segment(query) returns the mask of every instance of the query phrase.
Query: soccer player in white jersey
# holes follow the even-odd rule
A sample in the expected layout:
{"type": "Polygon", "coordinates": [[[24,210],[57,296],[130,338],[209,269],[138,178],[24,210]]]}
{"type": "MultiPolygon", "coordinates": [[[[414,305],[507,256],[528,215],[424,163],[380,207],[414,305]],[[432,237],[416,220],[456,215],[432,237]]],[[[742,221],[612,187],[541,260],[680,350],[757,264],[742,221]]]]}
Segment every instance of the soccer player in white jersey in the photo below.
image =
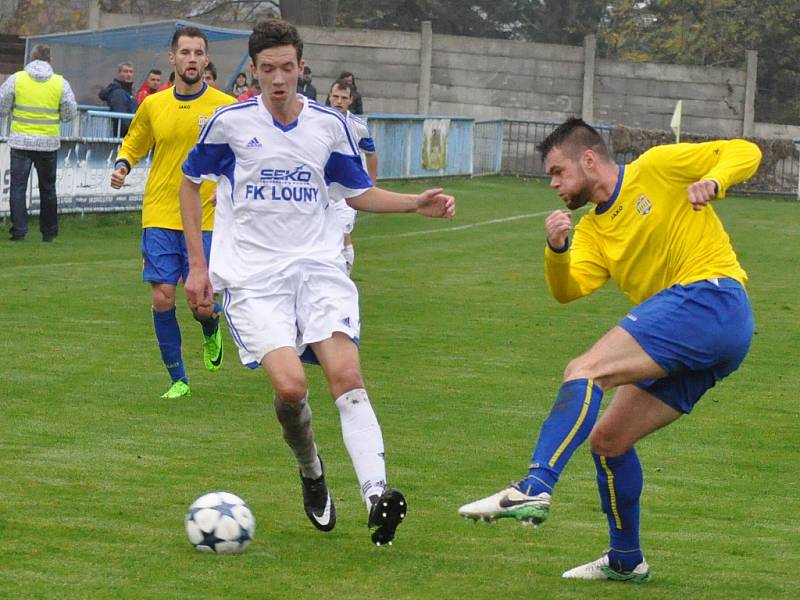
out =
{"type": "Polygon", "coordinates": [[[430,217],[454,217],[455,199],[435,188],[416,195],[395,193],[375,188],[361,165],[355,140],[343,116],[296,94],[297,80],[304,66],[302,58],[303,43],[294,27],[285,21],[270,19],[257,24],[248,42],[253,72],[261,84],[262,95],[219,110],[203,129],[198,142],[183,165],[184,179],[179,196],[191,268],[185,286],[190,303],[201,305],[210,301],[215,291],[222,291],[224,311],[243,363],[254,368],[262,365],[275,391],[275,410],[284,435],[299,464],[305,512],[313,525],[324,532],[333,529],[337,517],[313,436],[305,373],[299,356],[312,351],[320,364],[340,414],[344,442],[353,463],[367,509],[371,539],[377,546],[390,543],[408,508],[403,494],[387,486],[382,433],[363,385],[357,345],[360,325],[357,288],[342,269],[341,232],[328,193],[328,186],[342,193],[353,208],[374,212],[412,212],[430,217]],[[210,265],[206,263],[202,245],[199,185],[204,178],[217,180],[217,207],[210,265]]]}
{"type": "MultiPolygon", "coordinates": [[[[336,81],[332,84],[329,94],[329,105],[343,114],[356,138],[363,164],[374,184],[377,180],[378,156],[366,121],[350,112],[349,108],[353,100],[353,91],[352,84],[348,81],[341,79],[336,81]]],[[[343,248],[342,252],[346,266],[346,271],[350,276],[354,263],[354,248],[351,236],[355,223],[357,212],[344,201],[337,201],[334,205],[343,228],[343,248]]],[[[344,198],[335,198],[331,198],[337,200],[344,200],[344,198]]]]}

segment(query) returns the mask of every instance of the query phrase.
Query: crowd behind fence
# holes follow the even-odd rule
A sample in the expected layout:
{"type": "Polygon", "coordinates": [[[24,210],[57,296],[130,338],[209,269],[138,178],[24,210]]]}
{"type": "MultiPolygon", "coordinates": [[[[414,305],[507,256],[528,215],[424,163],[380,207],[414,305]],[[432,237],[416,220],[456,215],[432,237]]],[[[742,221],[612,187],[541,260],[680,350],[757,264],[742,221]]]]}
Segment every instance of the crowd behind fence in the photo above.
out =
{"type": "MultiPolygon", "coordinates": [[[[461,117],[433,117],[376,113],[368,116],[379,157],[379,175],[380,179],[500,174],[530,177],[546,177],[542,160],[536,147],[558,126],[558,122],[503,119],[479,121],[461,117]],[[433,131],[441,142],[437,152],[430,145],[433,131]]],[[[57,185],[60,212],[90,212],[136,210],[140,208],[144,187],[149,171],[150,157],[146,157],[132,172],[122,190],[111,190],[108,181],[120,143],[121,124],[134,117],[130,114],[110,112],[106,107],[79,104],[79,115],[74,121],[62,124],[62,147],[59,151],[57,185]]],[[[736,189],[740,191],[800,196],[800,158],[798,154],[798,141],[787,150],[765,158],[756,177],[736,189]]],[[[9,154],[5,139],[8,133],[8,121],[0,119],[0,216],[8,214],[8,182],[9,154]]],[[[598,129],[618,163],[628,163],[637,157],[638,151],[617,151],[614,147],[614,129],[599,124],[598,129]]],[[[31,213],[38,213],[38,186],[31,175],[29,200],[31,213]]]]}

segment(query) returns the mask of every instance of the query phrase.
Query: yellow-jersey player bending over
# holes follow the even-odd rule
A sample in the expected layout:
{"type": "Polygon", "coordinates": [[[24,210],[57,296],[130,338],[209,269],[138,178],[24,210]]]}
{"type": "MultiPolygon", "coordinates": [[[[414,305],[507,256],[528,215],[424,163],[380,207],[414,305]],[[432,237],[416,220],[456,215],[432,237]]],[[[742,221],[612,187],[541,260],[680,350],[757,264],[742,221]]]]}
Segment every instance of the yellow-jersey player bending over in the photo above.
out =
{"type": "MultiPolygon", "coordinates": [[[[195,27],[184,27],[175,31],[168,57],[175,70],[175,86],[147,97],[136,113],[117,157],[111,180],[112,187],[119,188],[134,165],[154,147],[153,159],[144,194],[142,217],[143,280],[151,284],[153,322],[163,361],[172,380],[171,388],[161,397],[168,398],[186,397],[191,394],[182,357],[181,335],[175,312],[175,300],[177,283],[188,276],[188,258],[180,214],[179,190],[182,179],[181,165],[196,142],[201,128],[218,107],[235,102],[232,97],[206,85],[203,79],[203,71],[208,61],[206,35],[195,27]]],[[[213,302],[207,305],[190,307],[202,327],[204,338],[204,361],[207,369],[214,371],[219,368],[222,358],[222,338],[219,326],[219,306],[213,302]]],[[[201,192],[203,203],[202,227],[206,256],[210,251],[214,209],[214,184],[206,181],[201,192]]]]}
{"type": "Polygon", "coordinates": [[[552,186],[570,209],[594,204],[573,229],[570,212],[556,211],[546,218],[545,272],[551,294],[562,303],[588,295],[611,279],[638,305],[585,353],[569,362],[552,411],[543,425],[527,475],[522,480],[493,495],[461,507],[458,511],[467,518],[489,520],[506,517],[539,524],[548,516],[553,489],[574,451],[588,438],[597,471],[598,489],[610,532],[609,550],[598,559],[563,572],[565,578],[645,582],[651,575],[639,543],[639,516],[643,474],[634,446],[641,438],[689,413],[704,393],[740,366],[749,349],[755,325],[744,285],[747,277],[710,202],[724,197],[729,187],[754,175],[762,156],[756,145],[743,140],[662,146],[651,149],[629,165],[616,166],[599,134],[580,119],[571,119],[561,125],[539,146],[552,186]],[[598,417],[603,392],[616,386],[616,393],[602,416],[598,417]]]}

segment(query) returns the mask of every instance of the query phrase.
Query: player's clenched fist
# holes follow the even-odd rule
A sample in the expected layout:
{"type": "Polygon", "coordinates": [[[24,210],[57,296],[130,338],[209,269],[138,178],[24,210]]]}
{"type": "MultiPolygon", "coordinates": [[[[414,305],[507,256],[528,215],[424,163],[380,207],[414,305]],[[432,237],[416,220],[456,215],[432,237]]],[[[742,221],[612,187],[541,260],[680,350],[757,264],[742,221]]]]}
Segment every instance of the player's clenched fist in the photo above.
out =
{"type": "Polygon", "coordinates": [[[547,217],[545,221],[545,226],[548,243],[550,247],[556,250],[560,250],[565,248],[569,234],[572,228],[571,213],[566,211],[556,210],[547,217]]]}
{"type": "Polygon", "coordinates": [[[125,181],[126,177],[128,173],[128,169],[124,166],[120,166],[120,167],[114,170],[111,175],[111,187],[115,189],[121,188],[125,181]]]}

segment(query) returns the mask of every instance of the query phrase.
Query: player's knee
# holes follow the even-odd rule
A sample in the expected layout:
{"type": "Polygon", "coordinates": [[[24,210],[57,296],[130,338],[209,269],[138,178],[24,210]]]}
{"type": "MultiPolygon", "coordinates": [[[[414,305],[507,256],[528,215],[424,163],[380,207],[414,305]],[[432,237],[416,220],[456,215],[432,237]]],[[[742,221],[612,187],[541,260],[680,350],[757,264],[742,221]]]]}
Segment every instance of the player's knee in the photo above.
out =
{"type": "Polygon", "coordinates": [[[628,445],[611,431],[598,424],[592,431],[589,437],[590,448],[593,453],[599,455],[609,457],[619,456],[623,454],[629,449],[628,445]]]}
{"type": "Polygon", "coordinates": [[[167,289],[162,286],[154,286],[152,289],[152,304],[155,309],[160,312],[172,309],[175,305],[175,297],[174,290],[167,289]]]}
{"type": "Polygon", "coordinates": [[[356,366],[343,368],[339,370],[331,376],[330,385],[334,395],[338,396],[354,389],[363,388],[364,384],[360,369],[356,366]]]}
{"type": "Polygon", "coordinates": [[[563,382],[579,379],[591,379],[593,383],[605,391],[608,386],[608,380],[594,360],[589,356],[585,354],[574,359],[568,364],[564,371],[563,378],[563,382]]]}
{"type": "Polygon", "coordinates": [[[291,403],[296,404],[305,400],[307,392],[307,388],[305,379],[301,377],[286,377],[272,383],[279,402],[284,404],[291,403]]]}
{"type": "Polygon", "coordinates": [[[585,378],[587,379],[592,378],[592,370],[590,366],[590,362],[586,359],[585,354],[570,361],[564,371],[563,381],[570,381],[576,379],[585,378]]]}

